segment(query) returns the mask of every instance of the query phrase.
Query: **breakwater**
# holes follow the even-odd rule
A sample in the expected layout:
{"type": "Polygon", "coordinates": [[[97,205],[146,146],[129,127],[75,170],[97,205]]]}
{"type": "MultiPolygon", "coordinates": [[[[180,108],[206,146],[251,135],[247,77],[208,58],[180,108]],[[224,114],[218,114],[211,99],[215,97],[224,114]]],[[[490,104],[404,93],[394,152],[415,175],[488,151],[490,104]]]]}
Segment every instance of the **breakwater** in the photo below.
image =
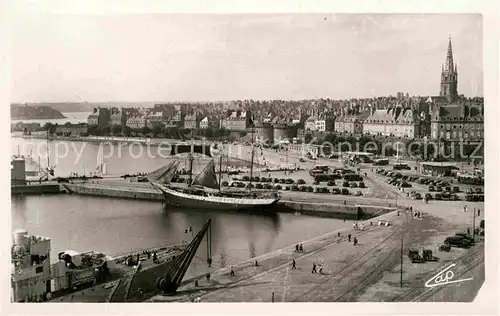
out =
{"type": "MultiPolygon", "coordinates": [[[[387,213],[395,210],[398,208],[372,205],[350,204],[345,204],[340,201],[333,200],[327,203],[318,203],[306,201],[297,201],[281,200],[275,207],[276,212],[285,213],[290,213],[313,216],[328,217],[359,220],[369,218],[387,213]]],[[[87,184],[61,184],[65,191],[71,194],[117,198],[156,201],[162,201],[163,197],[161,193],[153,188],[147,188],[146,186],[136,187],[118,187],[97,185],[87,184]]]]}
{"type": "Polygon", "coordinates": [[[35,184],[17,185],[11,185],[11,195],[35,195],[50,194],[54,194],[61,193],[61,189],[59,184],[55,183],[45,183],[39,184],[35,184]]]}

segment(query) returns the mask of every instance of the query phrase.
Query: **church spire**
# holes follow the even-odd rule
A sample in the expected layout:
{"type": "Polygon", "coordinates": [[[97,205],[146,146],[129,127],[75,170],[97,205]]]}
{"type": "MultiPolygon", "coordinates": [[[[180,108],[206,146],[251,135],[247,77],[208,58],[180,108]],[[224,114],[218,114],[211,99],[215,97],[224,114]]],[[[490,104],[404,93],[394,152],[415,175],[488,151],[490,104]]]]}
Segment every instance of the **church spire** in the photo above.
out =
{"type": "Polygon", "coordinates": [[[453,72],[455,67],[454,66],[452,49],[451,36],[449,38],[447,53],[445,65],[445,71],[448,72],[453,72]]]}

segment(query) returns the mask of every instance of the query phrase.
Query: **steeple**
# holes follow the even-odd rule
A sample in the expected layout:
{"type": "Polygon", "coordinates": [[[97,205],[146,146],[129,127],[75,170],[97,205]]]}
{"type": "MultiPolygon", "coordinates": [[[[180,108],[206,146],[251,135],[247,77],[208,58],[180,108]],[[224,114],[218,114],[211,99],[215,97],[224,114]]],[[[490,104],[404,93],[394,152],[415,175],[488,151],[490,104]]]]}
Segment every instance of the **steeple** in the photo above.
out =
{"type": "Polygon", "coordinates": [[[441,73],[441,83],[440,96],[445,96],[448,102],[453,102],[457,99],[458,93],[457,89],[458,83],[457,65],[454,63],[452,50],[451,35],[449,38],[447,51],[445,63],[441,73]]]}
{"type": "Polygon", "coordinates": [[[444,72],[445,71],[448,72],[453,72],[454,70],[454,66],[452,49],[451,36],[449,38],[447,53],[444,72]]]}

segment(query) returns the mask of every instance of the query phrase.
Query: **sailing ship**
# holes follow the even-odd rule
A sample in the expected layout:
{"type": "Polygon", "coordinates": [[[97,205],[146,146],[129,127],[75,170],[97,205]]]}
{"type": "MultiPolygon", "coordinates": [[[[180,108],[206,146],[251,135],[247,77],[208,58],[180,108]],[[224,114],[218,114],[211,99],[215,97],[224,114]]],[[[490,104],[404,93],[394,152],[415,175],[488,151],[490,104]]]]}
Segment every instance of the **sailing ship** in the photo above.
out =
{"type": "Polygon", "coordinates": [[[104,145],[100,144],[99,149],[97,154],[96,169],[96,174],[101,175],[106,175],[107,173],[107,162],[104,158],[103,150],[103,146],[104,145]]]}
{"type": "MultiPolygon", "coordinates": [[[[265,193],[251,192],[251,180],[247,192],[235,191],[221,190],[222,162],[222,152],[219,156],[220,161],[219,178],[217,178],[214,159],[211,159],[202,171],[192,180],[193,155],[192,150],[189,154],[189,179],[187,183],[187,187],[174,186],[170,185],[171,176],[175,173],[174,168],[177,168],[178,164],[168,166],[166,171],[158,178],[163,178],[166,183],[162,184],[152,180],[151,183],[154,187],[162,192],[165,202],[170,205],[181,208],[189,208],[219,210],[237,210],[263,208],[275,205],[279,200],[279,195],[275,192],[265,193]]],[[[250,175],[250,179],[252,179],[254,158],[254,149],[252,143],[250,175]]]]}

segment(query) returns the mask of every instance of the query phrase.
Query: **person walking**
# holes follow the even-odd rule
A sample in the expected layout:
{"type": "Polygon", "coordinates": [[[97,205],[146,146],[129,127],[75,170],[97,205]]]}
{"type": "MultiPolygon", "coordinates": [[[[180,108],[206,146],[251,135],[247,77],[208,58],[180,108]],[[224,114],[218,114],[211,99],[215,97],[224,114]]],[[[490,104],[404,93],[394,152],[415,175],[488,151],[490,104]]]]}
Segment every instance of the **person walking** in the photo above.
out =
{"type": "Polygon", "coordinates": [[[295,249],[296,252],[299,252],[299,244],[296,244],[295,249]]]}
{"type": "Polygon", "coordinates": [[[316,265],[314,262],[313,264],[311,273],[313,274],[317,273],[316,269],[316,265]]]}
{"type": "Polygon", "coordinates": [[[348,237],[348,242],[351,242],[351,235],[349,232],[348,237]]]}
{"type": "Polygon", "coordinates": [[[480,210],[479,208],[477,214],[479,215],[477,215],[479,218],[480,214],[480,210]]]}
{"type": "Polygon", "coordinates": [[[304,252],[303,247],[303,246],[301,243],[299,246],[299,250],[302,254],[304,252]]]}
{"type": "Polygon", "coordinates": [[[465,203],[463,210],[464,208],[464,212],[467,212],[467,206],[465,203]]]}
{"type": "Polygon", "coordinates": [[[358,241],[357,237],[354,237],[353,243],[355,247],[358,243],[358,241]]]}
{"type": "Polygon", "coordinates": [[[292,270],[295,270],[296,268],[296,262],[293,258],[292,260],[292,270]]]}
{"type": "Polygon", "coordinates": [[[234,270],[232,265],[230,268],[230,276],[235,276],[234,270]]]}

